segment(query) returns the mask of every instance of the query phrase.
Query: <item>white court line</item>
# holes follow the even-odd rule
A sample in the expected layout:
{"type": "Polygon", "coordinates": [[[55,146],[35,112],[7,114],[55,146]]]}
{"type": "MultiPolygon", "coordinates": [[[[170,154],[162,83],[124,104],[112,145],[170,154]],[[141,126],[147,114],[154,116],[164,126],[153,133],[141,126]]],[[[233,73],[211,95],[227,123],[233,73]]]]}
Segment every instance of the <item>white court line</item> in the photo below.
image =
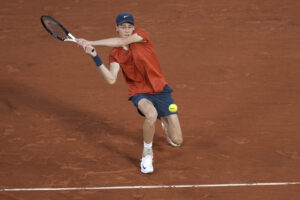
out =
{"type": "Polygon", "coordinates": [[[230,184],[212,184],[192,185],[169,185],[139,186],[114,186],[108,187],[110,186],[104,187],[80,187],[60,188],[12,188],[10,189],[0,188],[0,192],[17,191],[62,191],[83,190],[108,190],[129,189],[155,189],[176,188],[198,188],[219,187],[237,187],[258,186],[269,186],[296,185],[300,185],[300,182],[272,182],[268,183],[250,183],[230,184]]]}

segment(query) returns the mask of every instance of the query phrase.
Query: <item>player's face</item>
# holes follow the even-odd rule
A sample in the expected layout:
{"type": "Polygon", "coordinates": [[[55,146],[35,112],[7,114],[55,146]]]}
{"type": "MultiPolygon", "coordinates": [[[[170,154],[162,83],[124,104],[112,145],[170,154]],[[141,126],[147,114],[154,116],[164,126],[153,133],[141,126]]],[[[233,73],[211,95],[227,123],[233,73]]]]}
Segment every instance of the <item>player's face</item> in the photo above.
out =
{"type": "Polygon", "coordinates": [[[121,38],[125,38],[131,35],[135,28],[134,25],[133,25],[129,23],[125,23],[118,25],[116,28],[116,30],[119,34],[121,38]]]}

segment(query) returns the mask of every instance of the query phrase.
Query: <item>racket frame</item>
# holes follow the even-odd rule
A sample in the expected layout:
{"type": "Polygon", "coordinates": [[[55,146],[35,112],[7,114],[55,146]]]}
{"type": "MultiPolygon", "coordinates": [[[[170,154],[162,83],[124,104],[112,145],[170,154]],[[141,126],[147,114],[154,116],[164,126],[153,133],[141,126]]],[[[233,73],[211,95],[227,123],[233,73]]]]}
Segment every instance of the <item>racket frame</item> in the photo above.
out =
{"type": "Polygon", "coordinates": [[[62,24],[52,17],[48,15],[42,15],[41,18],[41,22],[45,29],[54,37],[62,41],[64,41],[75,42],[76,44],[76,39],[62,24]],[[48,28],[45,24],[43,20],[44,17],[49,18],[53,21],[66,33],[67,37],[68,38],[64,39],[58,36],[48,29],[48,28]]]}

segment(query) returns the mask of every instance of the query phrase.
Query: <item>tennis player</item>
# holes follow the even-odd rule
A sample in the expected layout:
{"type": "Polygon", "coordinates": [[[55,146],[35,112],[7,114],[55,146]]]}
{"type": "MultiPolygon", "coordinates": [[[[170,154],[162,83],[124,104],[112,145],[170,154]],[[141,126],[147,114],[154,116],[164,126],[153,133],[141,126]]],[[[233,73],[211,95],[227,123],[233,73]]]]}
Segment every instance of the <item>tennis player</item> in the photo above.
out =
{"type": "Polygon", "coordinates": [[[181,145],[183,141],[182,133],[177,112],[169,112],[169,105],[175,103],[171,95],[173,91],[169,86],[162,72],[158,59],[154,50],[153,44],[145,30],[141,28],[135,28],[135,22],[133,16],[128,13],[120,13],[116,18],[116,31],[120,37],[99,40],[95,41],[90,41],[83,39],[78,39],[77,43],[83,47],[86,53],[91,55],[103,76],[106,81],[110,84],[115,84],[120,67],[121,68],[128,86],[129,98],[137,108],[139,113],[145,117],[143,125],[143,131],[144,147],[141,162],[141,173],[151,173],[154,171],[153,164],[153,155],[152,146],[155,129],[155,123],[158,118],[160,120],[168,141],[171,145],[176,147],[181,145]],[[93,46],[104,46],[113,47],[110,53],[109,58],[110,68],[108,69],[103,63],[93,46]]]}

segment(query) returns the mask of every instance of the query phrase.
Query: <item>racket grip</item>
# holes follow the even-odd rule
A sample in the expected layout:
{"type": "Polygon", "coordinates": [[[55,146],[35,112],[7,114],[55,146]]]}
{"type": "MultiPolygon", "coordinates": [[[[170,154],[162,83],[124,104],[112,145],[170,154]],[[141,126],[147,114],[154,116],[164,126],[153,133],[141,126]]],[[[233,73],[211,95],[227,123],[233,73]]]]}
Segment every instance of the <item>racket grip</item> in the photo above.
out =
{"type": "Polygon", "coordinates": [[[92,49],[92,52],[96,51],[94,50],[96,49],[92,49]]]}

